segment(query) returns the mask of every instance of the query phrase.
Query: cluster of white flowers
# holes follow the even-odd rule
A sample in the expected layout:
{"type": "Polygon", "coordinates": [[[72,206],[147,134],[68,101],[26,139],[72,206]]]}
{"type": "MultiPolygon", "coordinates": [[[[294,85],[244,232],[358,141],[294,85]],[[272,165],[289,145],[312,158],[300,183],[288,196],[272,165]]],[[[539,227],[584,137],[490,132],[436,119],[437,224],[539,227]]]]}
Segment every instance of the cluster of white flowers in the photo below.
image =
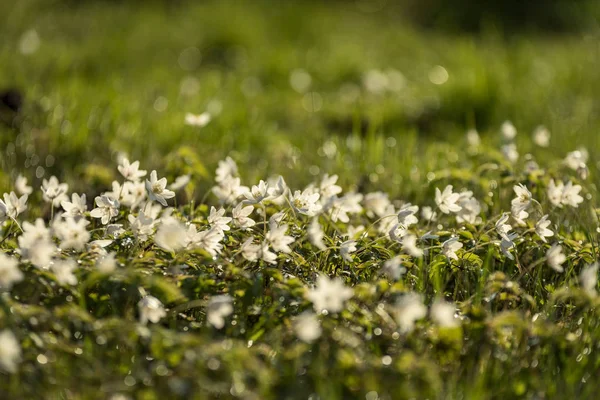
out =
{"type": "MultiPolygon", "coordinates": [[[[419,206],[407,202],[393,201],[384,192],[344,193],[336,175],[324,175],[319,181],[299,190],[291,190],[281,176],[259,181],[256,185],[243,186],[234,160],[229,157],[219,163],[212,192],[219,203],[203,216],[184,219],[169,203],[190,180],[190,175],[181,176],[171,185],[154,170],[144,182],[147,171],[139,169],[141,163],[122,157],[117,167],[124,180],[112,182],[112,189],[94,198],[94,207],[89,210],[86,194],[68,193],[69,186],[53,176],[42,183],[41,195],[52,211],[49,223],[39,217],[34,222],[19,221],[33,192],[22,175],[16,179],[15,192],[5,193],[0,201],[0,222],[5,236],[15,234],[17,249],[13,252],[0,253],[0,291],[9,291],[25,278],[20,266],[28,263],[53,275],[58,285],[77,286],[80,268],[79,255],[88,251],[100,274],[112,274],[119,266],[116,255],[106,250],[124,238],[137,245],[153,245],[175,257],[194,250],[216,260],[227,250],[227,257],[240,257],[240,261],[251,267],[279,264],[293,258],[296,248],[312,246],[314,253],[335,254],[345,267],[361,261],[367,241],[387,241],[388,246],[395,246],[399,254],[381,262],[381,270],[390,280],[399,280],[406,271],[404,261],[429,262],[434,258],[456,265],[473,246],[462,240],[451,227],[469,225],[494,236],[487,244],[496,245],[507,259],[516,261],[517,247],[526,240],[535,240],[545,251],[544,261],[551,270],[562,273],[569,256],[564,254],[558,227],[552,225],[549,215],[563,207],[578,207],[585,200],[580,194],[583,188],[572,181],[549,179],[544,193],[552,211],[543,212],[544,192],[534,191],[543,199],[535,200],[529,185],[514,184],[510,211],[491,217],[485,202],[480,202],[472,190],[455,191],[453,186],[435,187],[435,196],[428,205],[419,206]],[[430,225],[437,227],[438,232],[429,230],[430,225]],[[442,232],[444,224],[451,232],[442,232]],[[556,237],[556,243],[546,243],[556,237]]],[[[320,271],[313,288],[306,290],[305,298],[313,305],[315,313],[306,312],[294,319],[294,330],[301,340],[309,343],[318,339],[322,331],[321,318],[342,312],[354,296],[354,290],[338,277],[331,278],[320,271]]],[[[416,322],[429,314],[432,322],[441,327],[453,327],[459,324],[454,305],[438,300],[429,309],[418,294],[408,293],[394,305],[393,314],[400,330],[406,332],[412,330],[416,322]]],[[[207,306],[206,323],[221,330],[234,309],[234,299],[230,294],[212,296],[207,306]]],[[[157,323],[168,314],[160,300],[141,289],[138,310],[141,324],[157,323]]],[[[12,372],[20,357],[20,350],[2,348],[16,340],[10,331],[0,333],[0,368],[12,372]]],[[[581,286],[589,293],[595,295],[597,265],[584,269],[580,276],[581,286]]],[[[587,159],[579,150],[568,155],[565,164],[580,170],[587,159]]],[[[502,128],[503,137],[511,144],[516,135],[515,127],[507,121],[502,128]]]]}

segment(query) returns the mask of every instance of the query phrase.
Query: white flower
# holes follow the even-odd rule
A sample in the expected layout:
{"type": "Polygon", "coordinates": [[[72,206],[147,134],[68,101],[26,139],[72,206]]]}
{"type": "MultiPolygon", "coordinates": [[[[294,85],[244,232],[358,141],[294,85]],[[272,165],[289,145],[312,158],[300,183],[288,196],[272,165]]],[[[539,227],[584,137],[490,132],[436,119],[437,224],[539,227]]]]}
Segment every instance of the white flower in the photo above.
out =
{"type": "Polygon", "coordinates": [[[135,161],[131,164],[127,158],[122,158],[117,168],[124,178],[130,181],[134,182],[139,181],[142,177],[146,176],[147,172],[146,170],[139,170],[139,165],[140,165],[139,161],[135,161]]]}
{"type": "Polygon", "coordinates": [[[53,207],[58,207],[63,200],[68,200],[67,194],[69,186],[65,183],[59,183],[58,179],[53,175],[49,180],[43,179],[42,185],[41,189],[43,193],[43,199],[47,202],[51,202],[53,207]]]}
{"type": "Polygon", "coordinates": [[[13,333],[10,330],[6,329],[0,332],[0,368],[7,372],[12,373],[17,372],[17,366],[21,360],[21,345],[13,333]]]}
{"type": "Polygon", "coordinates": [[[24,276],[18,266],[19,264],[17,260],[13,257],[0,253],[0,291],[6,290],[10,290],[14,284],[23,280],[24,276]]]}
{"type": "Polygon", "coordinates": [[[27,185],[28,180],[23,175],[19,174],[15,182],[15,189],[20,195],[24,195],[26,194],[28,195],[32,193],[33,189],[32,187],[27,185]]]}
{"type": "Polygon", "coordinates": [[[114,253],[110,253],[100,257],[96,261],[96,268],[100,273],[107,274],[111,273],[115,270],[117,266],[117,262],[114,253]]]}
{"type": "Polygon", "coordinates": [[[386,216],[386,211],[390,203],[387,193],[381,192],[373,192],[365,195],[363,203],[369,217],[373,217],[374,215],[380,218],[386,216]]]}
{"type": "Polygon", "coordinates": [[[454,237],[449,239],[442,243],[442,254],[450,259],[458,260],[458,258],[455,252],[459,249],[463,247],[463,244],[459,242],[457,237],[454,237]]]}
{"type": "Polygon", "coordinates": [[[250,191],[243,193],[244,197],[246,197],[245,204],[257,204],[268,198],[269,198],[269,186],[265,181],[261,180],[258,185],[253,185],[250,191]]]}
{"type": "Polygon", "coordinates": [[[543,242],[546,242],[546,237],[551,237],[555,234],[552,230],[548,229],[548,227],[551,223],[552,222],[547,219],[549,215],[545,214],[547,215],[542,216],[539,220],[535,225],[535,231],[540,238],[541,238],[543,242]]]}
{"type": "Polygon", "coordinates": [[[308,226],[307,231],[308,236],[310,243],[316,247],[320,250],[326,250],[327,248],[323,240],[325,235],[317,218],[313,218],[308,226]]]}
{"type": "Polygon", "coordinates": [[[90,212],[90,216],[94,218],[100,218],[103,225],[108,224],[112,218],[118,216],[120,206],[119,201],[108,196],[104,195],[95,197],[95,202],[97,206],[90,212]]]}
{"type": "Polygon", "coordinates": [[[562,181],[558,181],[558,185],[552,178],[548,183],[547,193],[549,201],[555,206],[562,207],[562,196],[564,188],[564,184],[562,181]]]}
{"type": "Polygon", "coordinates": [[[142,241],[146,241],[154,232],[156,222],[153,218],[146,216],[144,212],[140,211],[136,218],[133,214],[128,214],[128,220],[130,224],[130,228],[136,239],[142,241]]]}
{"type": "Polygon", "coordinates": [[[197,232],[195,225],[191,224],[188,228],[187,236],[190,248],[200,248],[209,253],[212,257],[216,257],[221,251],[224,246],[220,243],[224,238],[224,233],[222,229],[215,227],[202,231],[197,232]]]}
{"type": "Polygon", "coordinates": [[[79,251],[83,251],[91,236],[86,227],[90,223],[83,218],[76,220],[72,217],[68,216],[63,220],[57,219],[53,225],[54,234],[60,239],[60,247],[63,249],[73,249],[79,251]]]}
{"type": "Polygon", "coordinates": [[[537,126],[539,127],[536,127],[533,133],[533,140],[535,144],[541,147],[547,147],[549,146],[550,138],[550,133],[548,129],[546,127],[542,126],[537,126]]]}
{"type": "Polygon", "coordinates": [[[421,215],[424,220],[429,222],[430,221],[435,221],[437,218],[437,213],[431,208],[433,207],[425,206],[421,208],[421,215]]]}
{"type": "Polygon", "coordinates": [[[56,261],[50,266],[55,275],[57,281],[61,284],[76,285],[78,282],[77,277],[72,272],[77,268],[77,264],[74,260],[69,259],[63,260],[56,261]]]}
{"type": "Polygon", "coordinates": [[[417,236],[410,234],[403,236],[402,248],[406,253],[414,257],[419,258],[423,256],[423,250],[417,246],[417,236]]]}
{"type": "Polygon", "coordinates": [[[477,199],[473,197],[473,191],[462,191],[457,202],[457,203],[462,209],[457,213],[456,218],[457,222],[460,223],[466,222],[475,225],[480,223],[481,219],[479,215],[481,211],[481,207],[477,199]]]}
{"type": "Polygon", "coordinates": [[[138,307],[140,315],[140,322],[145,325],[149,322],[156,323],[161,319],[166,316],[166,312],[162,303],[154,296],[149,295],[143,297],[138,303],[138,307]]]}
{"type": "Polygon", "coordinates": [[[553,269],[558,272],[563,272],[564,270],[561,265],[566,261],[566,256],[562,252],[562,248],[559,244],[554,244],[546,253],[546,257],[548,265],[553,269]]]}
{"type": "Polygon", "coordinates": [[[280,197],[289,192],[289,189],[283,177],[279,176],[278,178],[270,178],[268,183],[269,189],[268,188],[269,198],[273,201],[281,199],[285,203],[285,199],[280,197]]]}
{"type": "Polygon", "coordinates": [[[340,246],[340,253],[343,259],[349,262],[353,261],[352,257],[350,254],[356,251],[357,247],[356,246],[357,242],[353,240],[348,240],[343,242],[340,246]]]}
{"type": "Polygon", "coordinates": [[[186,247],[189,243],[188,232],[184,226],[179,221],[172,217],[163,218],[154,238],[154,241],[156,245],[165,250],[171,252],[176,252],[186,247]]]}
{"type": "Polygon", "coordinates": [[[285,253],[291,253],[291,249],[289,246],[289,244],[293,243],[295,239],[291,236],[285,235],[288,229],[288,225],[276,226],[273,222],[270,226],[270,230],[267,232],[266,239],[271,245],[274,250],[285,253]]]}
{"type": "Polygon", "coordinates": [[[427,307],[423,304],[422,297],[415,293],[408,293],[403,296],[400,299],[396,304],[394,308],[394,317],[399,326],[401,331],[406,332],[411,332],[414,328],[415,322],[423,318],[427,315],[427,307]]]}
{"type": "Polygon", "coordinates": [[[212,192],[218,197],[221,202],[230,203],[234,203],[236,199],[245,193],[249,191],[249,188],[240,184],[240,178],[234,177],[227,177],[218,183],[220,184],[212,188],[212,192]]]}
{"type": "Polygon", "coordinates": [[[23,234],[18,237],[19,251],[23,260],[29,260],[35,267],[46,269],[50,263],[53,256],[57,249],[53,242],[51,241],[50,230],[45,225],[44,221],[40,218],[35,221],[35,225],[25,221],[23,224],[23,234]]]}
{"type": "Polygon", "coordinates": [[[448,184],[442,193],[437,187],[435,190],[435,201],[438,207],[443,213],[448,214],[452,212],[456,213],[462,209],[458,204],[456,204],[460,197],[460,193],[453,193],[453,186],[448,184]]]}
{"type": "Polygon", "coordinates": [[[188,185],[191,180],[191,176],[188,174],[189,175],[184,175],[177,177],[173,183],[169,185],[169,189],[173,191],[177,191],[183,188],[188,185]]]}
{"type": "Polygon", "coordinates": [[[579,185],[574,185],[570,180],[564,187],[562,195],[561,204],[568,205],[577,208],[579,204],[583,202],[583,197],[579,193],[583,188],[579,185]]]}
{"type": "Polygon", "coordinates": [[[510,250],[514,248],[514,240],[519,236],[515,233],[511,233],[506,236],[502,238],[499,244],[500,245],[500,249],[505,256],[511,260],[514,260],[514,256],[510,253],[510,250]]]}
{"type": "Polygon", "coordinates": [[[472,147],[477,147],[480,145],[481,141],[480,137],[476,129],[469,129],[466,134],[467,143],[472,147]]]}
{"type": "Polygon", "coordinates": [[[228,179],[237,177],[238,173],[238,169],[237,165],[234,160],[229,157],[228,156],[225,160],[219,161],[215,179],[218,183],[222,182],[228,179]]]}
{"type": "Polygon", "coordinates": [[[530,191],[522,184],[514,185],[513,189],[516,195],[516,196],[511,202],[511,211],[514,216],[518,216],[529,207],[532,201],[532,195],[530,191]]]}
{"type": "Polygon", "coordinates": [[[261,258],[261,246],[253,243],[254,238],[252,237],[247,238],[244,242],[240,247],[241,254],[246,260],[251,261],[256,261],[261,258]]]}
{"type": "Polygon", "coordinates": [[[14,192],[10,192],[10,194],[4,193],[3,197],[4,201],[0,200],[0,222],[3,222],[6,217],[13,219],[16,219],[18,215],[25,211],[27,208],[26,204],[28,197],[27,193],[23,195],[19,198],[14,192]]]}
{"type": "Polygon", "coordinates": [[[225,294],[212,297],[207,307],[207,323],[218,329],[222,329],[225,324],[225,318],[233,313],[233,298],[229,295],[225,294]]]}
{"type": "Polygon", "coordinates": [[[247,229],[255,225],[257,223],[253,219],[248,216],[253,212],[254,208],[252,205],[243,206],[245,205],[243,203],[239,203],[232,211],[232,220],[233,224],[239,228],[243,229],[247,229]]]}
{"type": "Polygon", "coordinates": [[[231,222],[232,218],[228,217],[224,217],[225,209],[221,208],[217,211],[215,207],[211,207],[210,213],[208,217],[208,222],[211,227],[225,231],[230,231],[229,223],[231,222]]]}
{"type": "Polygon", "coordinates": [[[346,287],[341,279],[336,277],[332,279],[324,275],[318,275],[316,286],[308,291],[306,295],[307,299],[312,302],[316,312],[320,313],[326,310],[328,313],[337,313],[343,310],[345,301],[349,299],[353,296],[353,292],[352,288],[346,287]]]}
{"type": "Polygon", "coordinates": [[[456,319],[455,314],[456,309],[454,305],[443,301],[438,300],[432,305],[430,310],[431,318],[433,322],[441,327],[454,327],[460,324],[458,319],[456,319]]]}
{"type": "Polygon", "coordinates": [[[335,175],[330,176],[326,173],[323,177],[321,182],[319,186],[319,191],[321,195],[321,199],[323,203],[327,202],[333,197],[342,192],[342,188],[336,184],[339,176],[335,175]]]}
{"type": "Polygon", "coordinates": [[[79,195],[76,193],[71,194],[71,202],[67,201],[61,201],[61,206],[65,212],[64,216],[70,216],[76,218],[82,217],[87,210],[87,200],[85,194],[79,195]]]}
{"type": "Polygon", "coordinates": [[[508,140],[512,140],[516,137],[517,133],[517,131],[515,127],[512,123],[513,122],[506,120],[501,126],[501,132],[504,139],[508,140]]]}
{"type": "Polygon", "coordinates": [[[156,201],[166,207],[167,203],[166,200],[175,197],[175,193],[173,191],[166,189],[167,183],[166,178],[157,179],[157,173],[154,169],[150,175],[150,180],[146,180],[145,184],[150,200],[156,201]]]}
{"type": "Polygon", "coordinates": [[[349,193],[341,198],[332,199],[328,204],[328,205],[331,210],[331,217],[332,221],[337,222],[338,220],[344,223],[348,223],[350,220],[348,214],[360,213],[362,211],[362,207],[359,203],[362,201],[363,195],[358,193],[349,193]]]}
{"type": "Polygon", "coordinates": [[[596,290],[598,279],[598,270],[599,266],[597,262],[593,264],[585,267],[581,272],[579,278],[582,289],[592,296],[596,296],[597,294],[596,290]]]}
{"type": "Polygon", "coordinates": [[[190,113],[186,113],[185,118],[185,124],[187,125],[199,127],[203,127],[207,125],[211,120],[212,119],[211,115],[207,112],[200,113],[202,114],[197,115],[190,113]]]}
{"type": "Polygon", "coordinates": [[[389,279],[397,280],[406,272],[406,268],[401,265],[403,260],[401,256],[396,256],[384,262],[382,272],[387,275],[389,279]]]}
{"type": "Polygon", "coordinates": [[[291,198],[290,201],[295,210],[300,213],[309,216],[315,216],[319,212],[321,208],[318,202],[320,197],[320,193],[314,192],[310,189],[306,189],[302,192],[296,190],[294,194],[291,198]]]}
{"type": "Polygon", "coordinates": [[[565,165],[574,170],[577,170],[581,164],[586,165],[589,156],[587,150],[582,148],[573,152],[569,152],[563,161],[565,165]]]}
{"type": "Polygon", "coordinates": [[[518,161],[519,155],[516,144],[514,143],[511,143],[504,145],[501,147],[501,151],[508,161],[514,164],[518,161]]]}
{"type": "Polygon", "coordinates": [[[509,224],[507,222],[509,218],[509,214],[504,212],[495,224],[495,228],[500,237],[505,240],[508,240],[508,236],[511,230],[512,230],[512,226],[509,224]]]}
{"type": "Polygon", "coordinates": [[[294,330],[298,338],[303,341],[307,343],[311,343],[320,337],[322,333],[322,329],[319,321],[316,315],[311,312],[307,311],[294,318],[294,330]]]}

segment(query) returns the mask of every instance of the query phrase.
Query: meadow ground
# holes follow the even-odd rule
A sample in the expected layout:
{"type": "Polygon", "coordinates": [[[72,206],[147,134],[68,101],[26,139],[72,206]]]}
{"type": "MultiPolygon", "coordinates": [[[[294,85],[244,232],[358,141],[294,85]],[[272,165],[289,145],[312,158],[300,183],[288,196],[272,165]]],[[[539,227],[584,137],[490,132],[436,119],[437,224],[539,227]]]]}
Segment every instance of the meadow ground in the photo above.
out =
{"type": "Polygon", "coordinates": [[[599,368],[600,332],[597,289],[598,213],[600,98],[598,31],[508,33],[493,23],[475,34],[418,29],[394,6],[374,12],[373,2],[273,2],[265,1],[149,2],[43,1],[0,2],[0,195],[0,331],[0,393],[2,398],[126,399],[198,398],[295,399],[596,398],[599,368]]]}

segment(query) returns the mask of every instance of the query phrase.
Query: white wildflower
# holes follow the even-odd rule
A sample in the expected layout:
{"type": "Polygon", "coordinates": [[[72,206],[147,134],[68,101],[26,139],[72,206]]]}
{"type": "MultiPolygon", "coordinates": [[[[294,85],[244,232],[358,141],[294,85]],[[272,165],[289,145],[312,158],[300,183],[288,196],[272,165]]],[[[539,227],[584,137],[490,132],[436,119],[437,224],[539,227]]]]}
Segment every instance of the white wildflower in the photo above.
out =
{"type": "Polygon", "coordinates": [[[402,249],[408,254],[414,257],[419,258],[423,256],[423,250],[417,246],[417,236],[410,234],[403,236],[402,249]]]}
{"type": "Polygon", "coordinates": [[[307,232],[310,243],[316,247],[320,250],[326,250],[327,248],[323,240],[325,235],[319,222],[317,218],[313,218],[310,224],[308,225],[307,232]]]}
{"type": "Polygon", "coordinates": [[[402,332],[409,332],[413,330],[415,325],[415,322],[423,318],[427,315],[427,308],[423,303],[422,297],[415,293],[408,293],[401,297],[394,307],[394,317],[402,332]]]}
{"type": "Polygon", "coordinates": [[[211,207],[210,213],[208,217],[208,222],[211,227],[225,231],[229,231],[230,229],[229,224],[233,218],[229,217],[224,217],[225,209],[221,207],[218,211],[215,207],[211,207]]]}
{"type": "Polygon", "coordinates": [[[166,178],[157,179],[157,173],[154,169],[150,175],[150,180],[146,180],[145,184],[150,200],[156,201],[166,207],[168,202],[165,200],[175,197],[175,193],[173,191],[166,189],[167,183],[166,178]]]}
{"type": "Polygon", "coordinates": [[[207,323],[218,329],[222,329],[225,324],[225,318],[232,314],[233,310],[233,299],[230,295],[224,294],[226,295],[218,295],[211,298],[207,307],[207,323]]]}
{"type": "Polygon", "coordinates": [[[64,260],[55,261],[51,266],[51,270],[55,275],[56,279],[60,284],[67,285],[76,285],[78,282],[77,277],[72,272],[77,269],[77,264],[73,259],[68,259],[64,260]]]}
{"type": "Polygon", "coordinates": [[[519,158],[519,154],[515,143],[511,143],[501,146],[501,150],[503,154],[509,162],[513,164],[517,162],[519,158]]]}
{"type": "Polygon", "coordinates": [[[240,203],[233,208],[232,213],[232,221],[234,225],[241,229],[247,229],[255,225],[257,223],[253,219],[248,216],[253,212],[254,208],[251,204],[246,206],[242,203],[240,203]]]}
{"type": "Polygon", "coordinates": [[[506,120],[501,126],[501,131],[502,135],[505,139],[509,141],[513,140],[516,136],[517,135],[517,131],[515,127],[512,123],[513,122],[506,120]]]}
{"type": "Polygon", "coordinates": [[[10,330],[6,329],[0,332],[0,369],[1,369],[9,373],[17,373],[18,364],[21,362],[21,345],[13,333],[10,330]]]}
{"type": "Polygon", "coordinates": [[[461,207],[457,203],[460,197],[460,193],[453,193],[453,186],[448,184],[442,193],[437,187],[435,190],[435,201],[438,207],[443,213],[448,214],[452,212],[456,213],[460,211],[461,207]]]}
{"type": "Polygon", "coordinates": [[[51,203],[53,207],[58,207],[62,201],[68,200],[67,194],[69,186],[65,183],[59,183],[58,179],[54,175],[47,180],[43,178],[41,189],[43,193],[43,197],[44,201],[51,203]]]}
{"type": "Polygon", "coordinates": [[[107,196],[103,195],[95,197],[95,202],[97,207],[93,209],[90,213],[90,217],[101,219],[101,223],[104,225],[108,224],[110,220],[118,215],[120,206],[119,201],[107,196]]]}
{"type": "Polygon", "coordinates": [[[389,279],[393,280],[397,280],[406,272],[406,268],[402,266],[403,257],[399,256],[396,256],[384,262],[382,270],[383,273],[388,276],[389,279]]]}
{"type": "Polygon", "coordinates": [[[561,265],[566,261],[566,256],[562,252],[562,248],[559,244],[554,244],[546,253],[546,257],[548,265],[553,269],[558,272],[563,272],[564,270],[561,265]]]}
{"type": "Polygon", "coordinates": [[[457,260],[458,260],[456,253],[457,250],[463,247],[463,244],[459,242],[457,237],[454,237],[449,239],[442,243],[442,254],[450,259],[457,260]]]}
{"type": "Polygon", "coordinates": [[[199,127],[205,127],[212,120],[212,116],[208,112],[204,112],[198,115],[197,115],[190,113],[186,113],[185,118],[185,124],[187,125],[199,127]]]}
{"type": "Polygon", "coordinates": [[[138,308],[140,315],[140,322],[145,326],[149,321],[153,323],[157,323],[161,319],[166,316],[166,312],[162,303],[154,296],[149,295],[143,297],[138,303],[138,308]]]}
{"type": "Polygon", "coordinates": [[[164,218],[159,226],[154,239],[155,244],[166,251],[172,252],[176,252],[186,247],[189,243],[188,232],[182,223],[172,217],[164,218]]]}
{"type": "Polygon", "coordinates": [[[319,275],[317,279],[316,286],[308,291],[306,295],[307,299],[313,303],[314,308],[317,313],[321,313],[325,310],[330,313],[337,313],[343,310],[345,302],[353,296],[353,289],[345,286],[342,280],[337,277],[331,279],[327,276],[323,275],[319,275]]]}
{"type": "Polygon", "coordinates": [[[340,253],[343,259],[349,262],[352,262],[353,260],[352,256],[350,254],[356,251],[357,247],[356,246],[357,242],[353,240],[348,240],[343,242],[340,246],[340,253]]]}
{"type": "Polygon", "coordinates": [[[10,290],[14,284],[19,282],[23,280],[24,276],[22,272],[18,266],[19,264],[16,258],[0,253],[0,291],[10,290]]]}
{"type": "Polygon", "coordinates": [[[299,191],[295,191],[294,195],[291,197],[290,201],[295,211],[300,213],[311,217],[316,215],[320,211],[321,207],[318,203],[320,197],[320,193],[316,192],[313,192],[309,189],[305,189],[303,192],[299,191]]]}
{"type": "Polygon", "coordinates": [[[269,198],[269,186],[265,181],[261,180],[258,185],[253,185],[251,189],[243,194],[246,199],[243,201],[247,204],[257,204],[269,198]]]}
{"type": "Polygon", "coordinates": [[[584,268],[583,268],[579,276],[580,284],[584,291],[585,291],[592,296],[596,296],[598,291],[596,291],[598,280],[598,270],[599,266],[597,262],[584,268]]]}
{"type": "Polygon", "coordinates": [[[317,316],[311,312],[307,311],[294,318],[294,330],[297,337],[301,340],[307,343],[311,343],[320,337],[322,333],[322,329],[319,321],[317,316]]]}
{"type": "Polygon", "coordinates": [[[537,235],[541,238],[543,242],[546,242],[546,237],[551,237],[555,234],[552,230],[548,229],[548,227],[551,223],[552,222],[548,220],[548,216],[547,214],[543,216],[539,219],[539,220],[535,225],[535,231],[537,235]]]}
{"type": "Polygon", "coordinates": [[[172,184],[170,184],[168,188],[173,191],[178,191],[182,189],[186,186],[188,185],[191,180],[191,176],[188,174],[186,175],[178,176],[172,184]]]}
{"type": "Polygon", "coordinates": [[[65,211],[64,216],[70,216],[74,218],[78,218],[82,217],[87,210],[87,201],[86,194],[80,195],[74,192],[71,196],[71,201],[61,201],[61,205],[64,211],[65,211]]]}
{"type": "Polygon", "coordinates": [[[26,203],[28,198],[27,194],[22,195],[21,197],[17,197],[14,191],[9,193],[4,193],[3,197],[4,201],[0,200],[0,223],[4,221],[7,217],[14,220],[19,215],[27,209],[26,203]]]}
{"type": "Polygon", "coordinates": [[[33,188],[27,184],[28,180],[23,175],[19,174],[15,182],[15,189],[20,195],[31,194],[33,190],[33,188]]]}
{"type": "Polygon", "coordinates": [[[542,126],[537,126],[539,127],[536,127],[533,133],[533,141],[537,146],[544,147],[548,147],[550,142],[550,133],[548,129],[546,127],[542,126]]]}
{"type": "Polygon", "coordinates": [[[123,177],[128,180],[134,182],[138,181],[148,173],[144,170],[139,170],[139,165],[140,165],[139,161],[135,161],[131,164],[127,158],[122,158],[117,168],[123,177]]]}
{"type": "Polygon", "coordinates": [[[285,253],[291,253],[291,249],[289,246],[289,244],[293,243],[295,239],[292,236],[286,235],[288,229],[288,225],[277,226],[274,224],[270,224],[270,230],[267,232],[266,239],[271,245],[274,250],[285,253]]]}
{"type": "Polygon", "coordinates": [[[435,324],[441,327],[455,327],[460,325],[460,321],[455,317],[456,310],[454,305],[444,301],[438,300],[431,307],[430,314],[432,319],[435,324]]]}

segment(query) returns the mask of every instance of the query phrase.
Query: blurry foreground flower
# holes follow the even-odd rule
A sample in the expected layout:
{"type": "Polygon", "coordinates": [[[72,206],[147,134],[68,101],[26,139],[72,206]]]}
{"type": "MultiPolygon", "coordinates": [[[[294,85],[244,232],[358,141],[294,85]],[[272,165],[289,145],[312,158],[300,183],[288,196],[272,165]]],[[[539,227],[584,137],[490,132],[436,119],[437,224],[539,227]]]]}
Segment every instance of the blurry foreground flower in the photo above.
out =
{"type": "Polygon", "coordinates": [[[347,240],[340,245],[340,253],[343,259],[349,262],[353,261],[352,257],[353,256],[349,255],[357,250],[356,245],[357,242],[353,240],[347,240]]]}
{"type": "Polygon", "coordinates": [[[427,307],[423,304],[422,297],[415,293],[408,293],[401,297],[394,307],[394,317],[402,332],[408,332],[414,329],[415,322],[423,318],[427,315],[427,307]]]}
{"type": "Polygon", "coordinates": [[[314,341],[320,337],[322,333],[322,329],[319,322],[318,318],[314,313],[307,311],[294,318],[294,330],[298,338],[306,343],[310,343],[314,341]]]}
{"type": "Polygon", "coordinates": [[[72,272],[78,267],[77,263],[73,260],[69,259],[67,260],[62,260],[56,261],[50,266],[55,275],[57,280],[60,284],[67,285],[76,285],[78,282],[77,277],[72,272]]]}
{"type": "Polygon", "coordinates": [[[592,296],[598,295],[596,289],[598,281],[598,270],[599,266],[597,262],[593,264],[585,267],[581,272],[579,278],[582,289],[592,296]]]}
{"type": "Polygon", "coordinates": [[[319,275],[315,288],[309,290],[306,296],[313,304],[315,311],[319,313],[326,311],[330,313],[339,313],[344,307],[344,303],[353,296],[353,289],[345,286],[343,282],[340,278],[336,277],[332,279],[325,275],[319,275]]]}
{"type": "Polygon", "coordinates": [[[553,269],[558,272],[563,272],[564,270],[561,265],[566,261],[566,256],[562,252],[562,248],[559,244],[554,244],[546,253],[547,262],[549,266],[553,269]]]}
{"type": "Polygon", "coordinates": [[[12,288],[13,284],[22,281],[24,276],[20,269],[18,267],[18,261],[13,257],[0,253],[0,291],[5,290],[9,290],[12,288]]]}
{"type": "Polygon", "coordinates": [[[174,218],[170,217],[163,220],[158,229],[154,238],[155,244],[166,251],[172,252],[176,252],[186,247],[189,244],[188,233],[184,225],[174,218]]]}
{"type": "Polygon", "coordinates": [[[438,300],[431,307],[430,313],[432,321],[437,325],[441,327],[454,327],[459,325],[459,320],[455,318],[455,306],[452,304],[444,301],[438,300]]]}
{"type": "Polygon", "coordinates": [[[0,332],[0,369],[10,373],[15,373],[17,370],[17,366],[21,359],[21,347],[19,342],[13,333],[9,330],[4,330],[0,332]]]}
{"type": "Polygon", "coordinates": [[[230,315],[233,311],[233,299],[230,295],[224,294],[226,295],[221,295],[215,296],[211,298],[207,308],[207,323],[218,329],[224,328],[225,322],[225,318],[230,315]]]}

